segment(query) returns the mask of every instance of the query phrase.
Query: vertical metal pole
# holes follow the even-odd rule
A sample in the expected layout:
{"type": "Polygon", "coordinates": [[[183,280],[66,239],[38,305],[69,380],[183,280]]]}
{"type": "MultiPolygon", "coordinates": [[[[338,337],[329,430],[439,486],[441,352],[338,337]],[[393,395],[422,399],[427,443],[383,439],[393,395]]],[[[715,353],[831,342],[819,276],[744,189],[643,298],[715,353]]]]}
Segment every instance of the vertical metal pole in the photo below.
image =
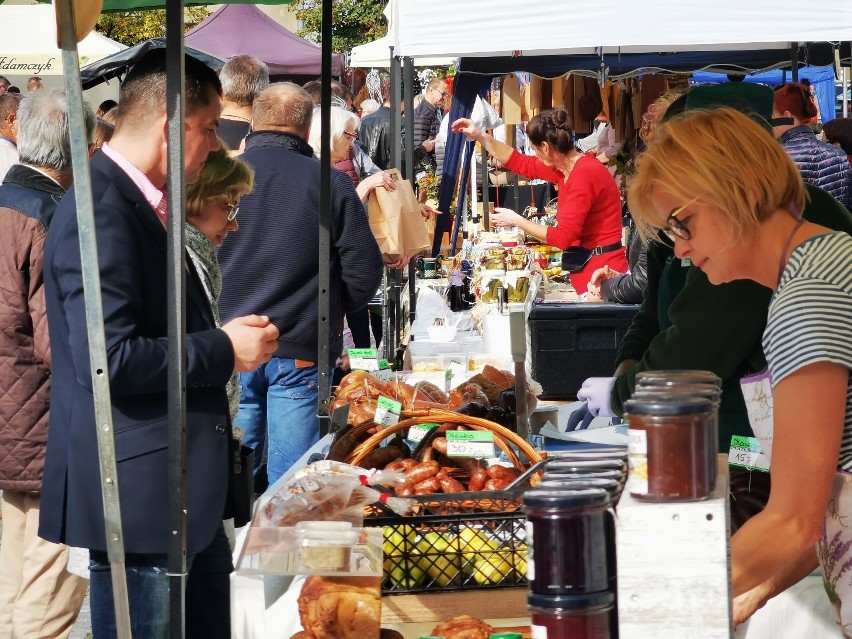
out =
{"type": "Polygon", "coordinates": [[[482,192],[483,222],[484,228],[488,229],[490,225],[489,203],[490,199],[489,189],[488,164],[488,154],[485,148],[482,146],[481,153],[481,170],[482,180],[481,184],[482,192]]]}
{"type": "Polygon", "coordinates": [[[170,591],[170,636],[174,639],[182,639],[185,635],[185,592],[187,580],[187,471],[185,389],[186,385],[185,356],[185,274],[184,195],[185,187],[184,164],[185,104],[184,87],[184,0],[177,0],[166,4],[167,117],[168,121],[167,168],[168,223],[167,232],[168,376],[168,464],[169,483],[173,488],[169,494],[170,535],[168,549],[168,564],[170,591]]]}
{"type": "MultiPolygon", "coordinates": [[[[402,100],[401,87],[401,65],[399,60],[394,54],[394,48],[390,46],[390,64],[391,84],[390,95],[391,103],[390,136],[392,141],[391,148],[391,166],[401,170],[403,166],[400,105],[402,100]]],[[[391,271],[386,268],[383,280],[383,332],[382,349],[384,358],[390,360],[394,358],[396,348],[394,330],[397,319],[394,314],[395,308],[394,290],[393,286],[395,277],[391,271]]]]}
{"type": "MultiPolygon", "coordinates": [[[[405,159],[406,173],[405,178],[414,184],[414,172],[413,159],[414,143],[413,84],[413,75],[414,71],[413,58],[409,57],[403,57],[403,80],[406,88],[405,95],[406,114],[405,145],[405,159]]],[[[413,261],[408,264],[409,326],[413,325],[416,309],[416,288],[415,265],[413,261]]],[[[398,316],[397,323],[401,326],[404,318],[398,316]]],[[[400,288],[399,294],[400,300],[402,292],[400,288]]]]}
{"type": "Polygon", "coordinates": [[[799,83],[798,54],[798,42],[791,42],[791,63],[792,83],[799,83]]]}
{"type": "Polygon", "coordinates": [[[329,344],[331,332],[330,319],[330,275],[329,268],[331,252],[331,205],[330,188],[331,182],[330,127],[332,57],[332,0],[322,0],[322,35],[321,124],[321,181],[319,211],[319,286],[318,309],[318,412],[321,436],[329,432],[330,424],[327,408],[327,401],[330,395],[331,385],[329,374],[329,344]]]}
{"type": "Polygon", "coordinates": [[[73,4],[70,0],[57,0],[56,9],[58,13],[69,124],[69,131],[80,246],[83,285],[98,447],[107,552],[110,564],[117,638],[131,639],[130,618],[125,566],[125,560],[109,381],[109,367],[106,351],[99,267],[86,131],[83,119],[83,104],[73,4]]]}

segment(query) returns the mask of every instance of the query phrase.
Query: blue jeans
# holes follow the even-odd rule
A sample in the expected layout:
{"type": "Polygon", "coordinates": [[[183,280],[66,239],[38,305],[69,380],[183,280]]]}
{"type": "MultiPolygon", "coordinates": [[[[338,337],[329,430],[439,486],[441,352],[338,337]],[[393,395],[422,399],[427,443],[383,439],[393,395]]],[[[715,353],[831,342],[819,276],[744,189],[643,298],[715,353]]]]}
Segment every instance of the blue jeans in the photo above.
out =
{"type": "MultiPolygon", "coordinates": [[[[233,570],[230,549],[224,529],[221,525],[211,544],[200,553],[187,555],[188,574],[185,598],[185,636],[189,639],[227,639],[231,636],[230,621],[230,574],[233,570]]],[[[170,592],[166,555],[127,554],[126,559],[126,573],[132,639],[170,639],[170,592]]],[[[92,550],[90,568],[90,601],[93,639],[112,639],[117,637],[110,566],[106,553],[92,550]]]]}
{"type": "Polygon", "coordinates": [[[298,369],[293,358],[273,358],[252,372],[240,374],[241,392],[240,409],[235,422],[245,432],[244,445],[255,449],[255,477],[267,450],[267,473],[269,484],[275,482],[315,444],[319,441],[318,398],[318,369],[316,365],[298,369]]]}

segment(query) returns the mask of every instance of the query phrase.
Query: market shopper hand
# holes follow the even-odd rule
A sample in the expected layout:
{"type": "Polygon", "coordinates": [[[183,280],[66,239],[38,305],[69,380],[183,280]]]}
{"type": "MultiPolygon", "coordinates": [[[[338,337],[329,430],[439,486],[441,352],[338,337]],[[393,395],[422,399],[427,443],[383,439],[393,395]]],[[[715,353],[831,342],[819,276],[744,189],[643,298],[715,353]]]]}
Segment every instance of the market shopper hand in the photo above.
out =
{"type": "Polygon", "coordinates": [[[481,129],[475,125],[471,119],[465,118],[461,118],[452,123],[452,131],[458,133],[462,133],[469,139],[477,141],[482,137],[483,133],[481,129]]]}
{"type": "Polygon", "coordinates": [[[603,281],[613,278],[621,274],[607,265],[603,267],[596,269],[591,275],[590,282],[599,288],[603,281]]]}
{"type": "Polygon", "coordinates": [[[489,219],[491,226],[496,227],[518,226],[524,219],[523,217],[510,209],[499,207],[495,207],[494,211],[489,214],[489,219]]]}
{"type": "Polygon", "coordinates": [[[267,316],[251,315],[236,318],[222,326],[222,330],[227,334],[232,344],[235,359],[234,368],[235,372],[250,372],[255,370],[259,365],[268,361],[277,349],[278,329],[272,324],[267,316]]]}
{"type": "Polygon", "coordinates": [[[733,599],[733,624],[735,629],[741,624],[745,622],[756,612],[765,605],[770,598],[768,589],[765,584],[762,584],[738,596],[733,599]]]}
{"type": "Polygon", "coordinates": [[[373,188],[384,187],[387,191],[392,191],[396,190],[397,186],[390,173],[383,171],[381,171],[370,176],[362,181],[365,186],[372,190],[373,188]]]}
{"type": "Polygon", "coordinates": [[[611,396],[616,377],[592,377],[585,380],[577,395],[578,399],[587,401],[589,412],[595,416],[599,416],[612,417],[611,396]]]}
{"type": "Polygon", "coordinates": [[[408,265],[410,261],[410,257],[404,256],[394,262],[388,263],[385,264],[388,269],[403,269],[408,265]]]}
{"type": "Polygon", "coordinates": [[[426,140],[421,143],[421,145],[427,152],[431,152],[435,149],[436,140],[432,139],[428,140],[426,140]]]}
{"type": "Polygon", "coordinates": [[[443,214],[441,212],[429,205],[425,203],[420,203],[420,213],[424,219],[428,220],[438,215],[443,214]]]}

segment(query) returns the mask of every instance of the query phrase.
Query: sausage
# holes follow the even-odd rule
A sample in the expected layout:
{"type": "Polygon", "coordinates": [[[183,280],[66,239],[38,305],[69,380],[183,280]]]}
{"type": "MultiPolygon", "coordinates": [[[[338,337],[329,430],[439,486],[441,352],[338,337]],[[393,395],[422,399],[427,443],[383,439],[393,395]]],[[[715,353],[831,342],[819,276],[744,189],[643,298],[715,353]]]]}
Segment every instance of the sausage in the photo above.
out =
{"type": "Polygon", "coordinates": [[[410,496],[414,494],[414,488],[411,486],[404,483],[398,485],[395,489],[395,491],[398,496],[405,497],[410,496]]]}
{"type": "Polygon", "coordinates": [[[440,488],[445,493],[449,493],[464,492],[464,486],[459,482],[448,475],[439,475],[440,488]]]}
{"type": "Polygon", "coordinates": [[[421,462],[405,473],[406,478],[405,483],[414,486],[427,479],[437,474],[440,468],[438,463],[434,461],[428,461],[426,462],[421,462]]]}
{"type": "Polygon", "coordinates": [[[436,437],[432,442],[432,448],[441,453],[446,454],[448,445],[446,437],[436,437]]]}
{"type": "Polygon", "coordinates": [[[366,455],[359,466],[366,469],[377,469],[385,467],[389,463],[403,456],[402,452],[394,446],[385,446],[373,450],[366,455]]]}
{"type": "Polygon", "coordinates": [[[503,466],[498,464],[499,465],[493,465],[488,468],[488,472],[489,478],[496,479],[505,479],[509,483],[510,483],[519,477],[520,473],[516,469],[503,466]]]}
{"type": "Polygon", "coordinates": [[[348,424],[335,433],[329,452],[326,458],[333,461],[343,462],[349,455],[358,443],[352,424],[348,424]]]}
{"type": "Polygon", "coordinates": [[[481,468],[477,468],[471,475],[469,486],[469,491],[479,491],[483,490],[489,478],[487,472],[481,468]]]}
{"type": "Polygon", "coordinates": [[[399,461],[402,467],[401,470],[405,472],[411,469],[417,465],[417,461],[411,458],[407,458],[399,461]]]}
{"type": "Polygon", "coordinates": [[[437,493],[441,488],[441,481],[436,475],[415,485],[414,486],[414,494],[426,494],[437,493]]]}
{"type": "Polygon", "coordinates": [[[483,489],[486,491],[497,491],[504,490],[511,482],[501,479],[488,479],[485,484],[483,489]]]}
{"type": "Polygon", "coordinates": [[[403,460],[398,459],[391,462],[385,466],[383,470],[390,471],[396,471],[403,472],[406,470],[403,466],[403,460]]]}

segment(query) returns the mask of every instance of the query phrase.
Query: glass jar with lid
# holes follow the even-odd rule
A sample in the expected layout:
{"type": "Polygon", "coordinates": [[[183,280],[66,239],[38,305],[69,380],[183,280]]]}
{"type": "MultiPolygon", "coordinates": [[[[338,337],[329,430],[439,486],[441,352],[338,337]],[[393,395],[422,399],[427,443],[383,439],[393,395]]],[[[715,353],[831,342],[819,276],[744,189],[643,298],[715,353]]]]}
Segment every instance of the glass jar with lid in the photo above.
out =
{"type": "Polygon", "coordinates": [[[614,605],[615,597],[611,591],[586,595],[562,596],[547,596],[531,593],[528,597],[528,608],[531,618],[531,639],[609,639],[616,634],[617,623],[614,605]]]}

